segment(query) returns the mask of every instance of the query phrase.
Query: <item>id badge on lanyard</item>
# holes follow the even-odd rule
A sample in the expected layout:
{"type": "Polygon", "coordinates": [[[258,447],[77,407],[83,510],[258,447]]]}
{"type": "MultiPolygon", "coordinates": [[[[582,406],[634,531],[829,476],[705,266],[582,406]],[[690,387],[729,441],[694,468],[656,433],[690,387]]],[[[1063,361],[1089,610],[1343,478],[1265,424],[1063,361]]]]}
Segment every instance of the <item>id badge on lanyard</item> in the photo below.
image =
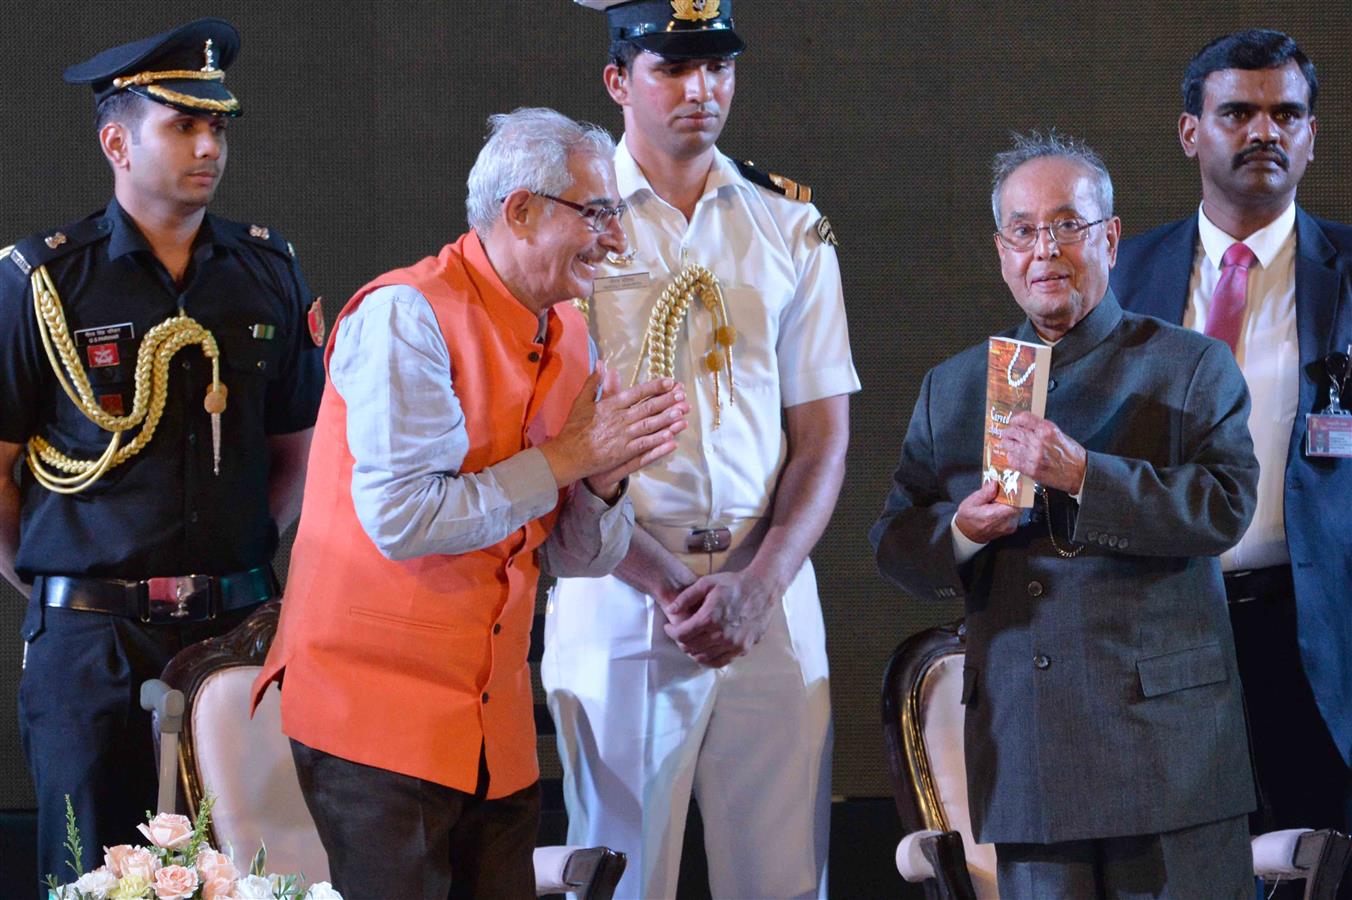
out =
{"type": "Polygon", "coordinates": [[[1332,352],[1324,359],[1330,382],[1328,407],[1321,413],[1307,413],[1307,428],[1306,455],[1312,457],[1326,457],[1352,459],[1352,412],[1341,408],[1341,396],[1352,372],[1352,363],[1348,362],[1352,354],[1352,345],[1348,345],[1347,352],[1332,352]]]}

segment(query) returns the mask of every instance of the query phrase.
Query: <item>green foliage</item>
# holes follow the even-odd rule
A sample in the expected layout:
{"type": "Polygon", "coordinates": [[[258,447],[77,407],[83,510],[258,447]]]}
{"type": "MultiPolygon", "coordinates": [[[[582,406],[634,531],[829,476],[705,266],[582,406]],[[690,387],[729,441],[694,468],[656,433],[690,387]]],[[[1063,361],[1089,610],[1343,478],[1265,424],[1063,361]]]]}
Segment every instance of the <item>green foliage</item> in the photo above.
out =
{"type": "Polygon", "coordinates": [[[274,896],[275,900],[294,900],[302,895],[302,891],[301,886],[296,875],[289,875],[280,877],[274,889],[274,896]]]}
{"type": "Polygon", "coordinates": [[[195,862],[198,852],[207,843],[211,814],[217,799],[209,792],[205,792],[194,820],[192,837],[183,854],[187,860],[195,862]]]}
{"type": "Polygon", "coordinates": [[[249,874],[262,877],[266,877],[266,863],[267,851],[265,842],[260,841],[260,847],[254,856],[250,865],[249,874]]]}
{"type": "Polygon", "coordinates": [[[84,875],[82,860],[83,852],[81,837],[77,825],[70,797],[67,793],[65,797],[66,813],[66,840],[64,846],[71,856],[71,860],[66,863],[75,873],[77,879],[84,875]]]}

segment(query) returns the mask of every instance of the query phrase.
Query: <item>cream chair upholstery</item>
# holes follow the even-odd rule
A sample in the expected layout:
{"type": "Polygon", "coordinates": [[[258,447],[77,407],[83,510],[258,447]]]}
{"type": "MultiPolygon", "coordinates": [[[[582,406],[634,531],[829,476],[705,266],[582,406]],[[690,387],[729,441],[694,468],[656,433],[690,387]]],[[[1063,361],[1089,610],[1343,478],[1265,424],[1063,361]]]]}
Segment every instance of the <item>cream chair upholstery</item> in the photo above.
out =
{"type": "Polygon", "coordinates": [[[964,714],[960,701],[965,647],[961,622],[921,632],[901,644],[894,653],[884,678],[883,725],[895,798],[901,820],[908,833],[897,850],[897,868],[906,880],[925,883],[928,897],[996,899],[995,856],[993,845],[975,843],[971,836],[963,742],[964,714]]]}
{"type": "Polygon", "coordinates": [[[213,813],[213,827],[220,845],[234,847],[237,859],[245,859],[266,841],[269,867],[272,871],[303,872],[308,881],[329,881],[328,861],[303,798],[292,761],[289,744],[280,727],[280,693],[275,685],[269,688],[252,719],[247,719],[252,683],[259,671],[259,666],[238,666],[217,671],[200,683],[195,700],[188,706],[195,750],[196,780],[217,798],[213,813]]]}

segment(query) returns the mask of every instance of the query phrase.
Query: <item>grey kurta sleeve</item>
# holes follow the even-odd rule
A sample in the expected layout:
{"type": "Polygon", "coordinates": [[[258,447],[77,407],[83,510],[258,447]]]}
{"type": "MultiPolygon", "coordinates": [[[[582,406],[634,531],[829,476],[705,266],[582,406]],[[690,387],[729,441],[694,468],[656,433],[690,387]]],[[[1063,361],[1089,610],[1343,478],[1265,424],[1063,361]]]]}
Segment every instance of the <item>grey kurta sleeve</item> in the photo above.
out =
{"type": "Polygon", "coordinates": [[[880,572],[913,596],[920,598],[954,599],[963,595],[964,587],[959,564],[955,557],[950,527],[958,502],[948,496],[939,476],[936,462],[930,400],[934,372],[930,371],[925,377],[912,415],[890,491],[882,513],[869,534],[880,572]]]}
{"type": "Polygon", "coordinates": [[[608,504],[591,492],[584,480],[574,483],[562,507],[554,528],[540,550],[541,567],[544,572],[559,577],[597,577],[610,573],[626,555],[634,525],[633,506],[627,495],[627,478],[620,495],[613,504],[608,504]]]}

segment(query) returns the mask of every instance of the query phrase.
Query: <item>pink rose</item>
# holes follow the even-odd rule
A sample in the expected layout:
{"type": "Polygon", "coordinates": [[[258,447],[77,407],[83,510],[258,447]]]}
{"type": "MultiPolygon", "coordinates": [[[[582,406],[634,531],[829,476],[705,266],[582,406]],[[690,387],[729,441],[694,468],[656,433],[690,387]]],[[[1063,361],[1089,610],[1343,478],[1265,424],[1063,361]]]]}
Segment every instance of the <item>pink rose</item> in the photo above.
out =
{"type": "Polygon", "coordinates": [[[205,881],[202,896],[203,900],[231,900],[234,896],[235,878],[216,878],[205,881]]]}
{"type": "Polygon", "coordinates": [[[139,877],[148,882],[152,882],[160,865],[160,861],[150,850],[143,848],[132,848],[121,860],[121,877],[139,877]]]}
{"type": "Polygon", "coordinates": [[[138,829],[153,845],[167,849],[179,849],[187,845],[191,840],[193,829],[191,821],[183,815],[162,813],[157,815],[146,824],[138,825],[138,829]]]}
{"type": "Polygon", "coordinates": [[[160,900],[188,900],[198,887],[198,875],[193,869],[177,865],[162,867],[156,874],[153,885],[156,896],[160,900]]]}
{"type": "Polygon", "coordinates": [[[104,847],[105,854],[104,858],[105,864],[112,874],[119,878],[126,874],[123,868],[123,862],[129,854],[138,848],[126,844],[109,847],[104,847]]]}
{"type": "Polygon", "coordinates": [[[196,859],[196,870],[203,882],[209,882],[215,880],[226,879],[232,882],[238,877],[238,872],[228,856],[218,851],[208,848],[199,852],[196,859]]]}

